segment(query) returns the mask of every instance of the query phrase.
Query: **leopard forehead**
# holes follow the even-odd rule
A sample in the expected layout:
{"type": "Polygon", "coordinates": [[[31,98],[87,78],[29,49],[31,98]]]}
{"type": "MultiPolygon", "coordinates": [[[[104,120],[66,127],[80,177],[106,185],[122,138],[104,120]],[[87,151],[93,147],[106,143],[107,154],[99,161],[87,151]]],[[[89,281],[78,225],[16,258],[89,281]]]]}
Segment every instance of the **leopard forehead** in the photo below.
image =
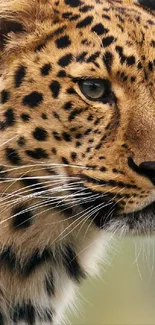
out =
{"type": "MultiPolygon", "coordinates": [[[[155,65],[154,52],[155,45],[154,34],[154,16],[129,0],[117,1],[95,1],[90,0],[86,1],[77,0],[73,1],[51,1],[47,4],[42,1],[40,6],[37,0],[29,0],[26,5],[17,1],[13,7],[10,0],[10,12],[17,23],[7,31],[7,11],[4,5],[0,2],[2,9],[2,32],[4,30],[4,37],[2,33],[1,60],[2,79],[1,102],[5,110],[2,125],[2,130],[10,117],[15,118],[13,111],[19,113],[21,108],[20,101],[27,110],[20,116],[23,121],[30,120],[30,116],[39,113],[44,114],[41,123],[46,125],[45,112],[47,108],[44,98],[55,105],[55,100],[60,98],[64,103],[71,102],[72,96],[75,91],[75,80],[82,78],[95,78],[108,79],[115,89],[116,97],[121,100],[122,86],[127,94],[139,92],[139,84],[141,89],[141,101],[150,101],[144,94],[144,88],[150,88],[154,97],[152,77],[155,65]],[[63,92],[67,84],[67,95],[63,92]],[[31,111],[34,106],[38,107],[36,111],[31,111]],[[46,92],[48,86],[51,92],[46,92]],[[23,15],[26,10],[26,19],[23,15]],[[10,106],[7,112],[6,106],[10,106]],[[29,91],[31,87],[33,91],[29,91]]],[[[75,98],[77,107],[80,106],[80,98],[75,98]]],[[[96,104],[89,103],[90,110],[96,104]]],[[[132,102],[136,102],[135,95],[132,102]]]]}
{"type": "MultiPolygon", "coordinates": [[[[153,48],[153,29],[154,21],[152,16],[142,9],[142,7],[135,5],[133,0],[113,1],[91,1],[93,0],[83,1],[78,0],[72,1],[50,1],[47,3],[41,2],[42,7],[37,0],[29,0],[27,4],[21,3],[21,6],[16,0],[13,7],[13,2],[9,0],[6,11],[4,3],[0,3],[2,8],[1,19],[2,38],[1,42],[3,43],[3,37],[9,36],[9,43],[5,50],[5,55],[11,53],[12,57],[17,52],[19,57],[22,50],[26,49],[32,52],[33,46],[37,52],[49,45],[49,47],[53,45],[50,41],[54,40],[57,53],[64,51],[68,48],[71,49],[73,56],[84,48],[94,52],[97,49],[103,52],[112,44],[118,42],[130,52],[129,48],[132,48],[133,52],[138,55],[138,48],[142,48],[145,52],[145,38],[148,37],[153,48]],[[12,26],[10,22],[5,22],[7,19],[7,11],[10,11],[11,18],[16,20],[15,25],[12,26]],[[18,33],[16,38],[15,33],[23,30],[27,30],[26,37],[22,37],[22,33],[18,33]],[[27,11],[25,17],[23,11],[27,11]],[[10,32],[14,32],[11,38],[10,32]],[[18,41],[21,35],[20,44],[18,41]],[[16,8],[17,3],[17,13],[15,13],[16,8]]],[[[47,53],[42,52],[42,57],[46,57],[47,53]]],[[[115,52],[121,54],[118,48],[115,52]]],[[[0,55],[3,57],[3,50],[0,55]]]]}

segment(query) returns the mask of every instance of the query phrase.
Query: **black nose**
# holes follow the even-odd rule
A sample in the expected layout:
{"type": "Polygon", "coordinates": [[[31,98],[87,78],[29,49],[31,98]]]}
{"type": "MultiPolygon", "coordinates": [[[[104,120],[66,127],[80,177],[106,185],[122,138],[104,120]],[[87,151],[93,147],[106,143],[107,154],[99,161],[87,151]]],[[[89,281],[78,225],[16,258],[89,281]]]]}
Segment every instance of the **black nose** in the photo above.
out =
{"type": "Polygon", "coordinates": [[[133,170],[139,174],[144,176],[147,177],[155,186],[155,161],[150,161],[142,162],[139,166],[135,164],[132,158],[130,157],[128,160],[129,167],[133,170]]]}
{"type": "Polygon", "coordinates": [[[155,1],[153,0],[138,0],[138,3],[142,5],[143,6],[148,7],[146,8],[153,9],[154,11],[155,7],[155,1]]]}

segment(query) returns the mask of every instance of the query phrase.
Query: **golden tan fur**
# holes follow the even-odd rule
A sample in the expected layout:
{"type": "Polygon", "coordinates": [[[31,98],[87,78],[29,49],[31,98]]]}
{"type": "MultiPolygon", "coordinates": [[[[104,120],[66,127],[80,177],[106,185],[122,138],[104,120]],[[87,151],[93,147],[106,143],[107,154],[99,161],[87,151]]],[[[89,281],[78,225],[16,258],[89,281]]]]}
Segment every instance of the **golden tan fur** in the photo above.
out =
{"type": "Polygon", "coordinates": [[[102,243],[106,243],[104,230],[142,233],[154,231],[154,224],[153,212],[136,214],[155,200],[154,187],[154,179],[139,167],[143,162],[155,162],[155,94],[154,83],[155,21],[153,13],[128,0],[120,1],[106,0],[100,1],[88,0],[83,3],[78,0],[71,6],[64,1],[44,0],[0,0],[0,142],[0,159],[1,171],[0,190],[1,194],[0,205],[1,212],[0,219],[0,271],[1,291],[0,316],[4,325],[11,325],[15,317],[15,325],[23,321],[31,325],[59,324],[66,293],[73,290],[76,285],[85,275],[93,272],[101,251],[102,243]],[[82,93],[78,81],[82,79],[95,79],[108,80],[111,88],[111,97],[106,103],[99,101],[91,101],[82,93]],[[49,276],[52,268],[55,290],[48,298],[44,282],[49,276]],[[80,27],[86,17],[93,21],[84,27],[80,27]],[[104,34],[92,30],[100,27],[104,34]],[[17,312],[12,315],[7,305],[17,312]],[[90,6],[88,11],[80,10],[85,6],[90,6]],[[48,319],[47,308],[53,312],[48,319]],[[20,224],[19,217],[24,214],[20,224]],[[101,210],[106,207],[106,212],[101,210]]]}

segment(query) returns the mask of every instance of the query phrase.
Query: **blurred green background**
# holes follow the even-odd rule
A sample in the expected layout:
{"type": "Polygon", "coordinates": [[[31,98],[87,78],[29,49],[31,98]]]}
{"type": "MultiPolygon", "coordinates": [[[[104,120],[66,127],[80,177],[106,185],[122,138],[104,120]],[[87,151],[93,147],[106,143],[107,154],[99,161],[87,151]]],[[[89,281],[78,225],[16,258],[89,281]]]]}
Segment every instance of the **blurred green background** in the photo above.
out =
{"type": "Polygon", "coordinates": [[[123,324],[123,325],[128,324],[141,324],[155,324],[155,277],[154,256],[155,238],[126,238],[121,240],[115,240],[112,244],[109,254],[109,261],[107,265],[103,265],[98,278],[87,279],[81,287],[78,299],[76,305],[76,312],[70,314],[69,319],[72,325],[80,325],[123,324]]]}

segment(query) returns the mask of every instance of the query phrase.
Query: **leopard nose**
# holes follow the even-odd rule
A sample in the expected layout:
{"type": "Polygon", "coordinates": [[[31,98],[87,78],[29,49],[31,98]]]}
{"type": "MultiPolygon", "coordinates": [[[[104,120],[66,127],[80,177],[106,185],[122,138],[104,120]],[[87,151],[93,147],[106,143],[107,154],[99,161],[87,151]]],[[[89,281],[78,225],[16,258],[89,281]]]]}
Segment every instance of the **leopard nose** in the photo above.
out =
{"type": "Polygon", "coordinates": [[[139,165],[139,169],[140,173],[141,173],[145,176],[150,179],[153,184],[155,185],[155,161],[147,161],[145,162],[144,162],[139,165]]]}
{"type": "Polygon", "coordinates": [[[155,161],[147,161],[143,162],[139,165],[136,165],[133,159],[130,157],[128,160],[129,167],[136,172],[141,175],[142,175],[146,177],[155,185],[155,161]]]}
{"type": "Polygon", "coordinates": [[[143,170],[147,173],[148,171],[148,173],[152,172],[153,173],[154,172],[155,174],[155,161],[148,161],[141,163],[139,166],[139,168],[143,170]]]}

